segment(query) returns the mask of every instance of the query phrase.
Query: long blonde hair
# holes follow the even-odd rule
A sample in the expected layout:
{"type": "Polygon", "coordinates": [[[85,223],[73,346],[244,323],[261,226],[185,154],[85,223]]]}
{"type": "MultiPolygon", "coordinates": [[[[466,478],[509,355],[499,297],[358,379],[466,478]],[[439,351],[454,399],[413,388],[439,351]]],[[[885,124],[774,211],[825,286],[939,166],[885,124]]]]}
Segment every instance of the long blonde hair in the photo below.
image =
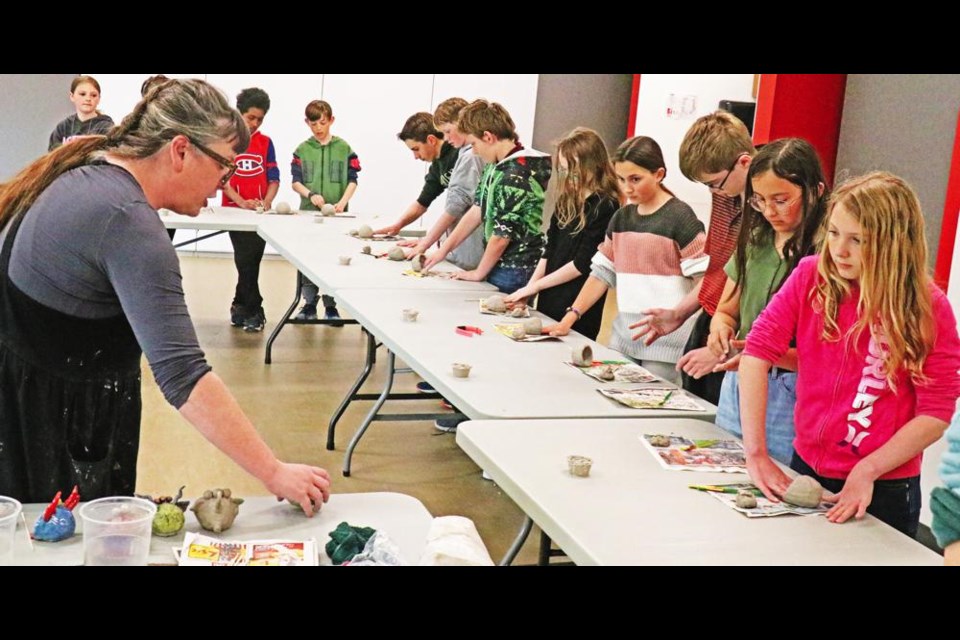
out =
{"type": "Polygon", "coordinates": [[[556,148],[553,160],[555,171],[559,164],[558,158],[562,155],[568,165],[568,175],[564,178],[559,178],[559,190],[554,213],[561,228],[565,228],[575,222],[574,233],[582,231],[587,222],[587,213],[584,208],[584,204],[590,193],[619,202],[619,189],[615,172],[609,158],[606,146],[596,131],[583,127],[577,127],[555,143],[556,148]]]}
{"type": "Polygon", "coordinates": [[[143,159],[155,154],[177,135],[184,135],[203,144],[217,140],[232,141],[236,152],[245,150],[249,143],[249,131],[240,113],[232,108],[222,92],[203,80],[171,80],[148,94],[119,125],[114,127],[104,136],[86,136],[70,141],[38,159],[17,174],[14,178],[0,186],[0,228],[4,227],[11,219],[28,210],[39,196],[57,177],[70,170],[103,159],[107,154],[124,159],[143,159]]]}
{"type": "MultiPolygon", "coordinates": [[[[873,338],[886,352],[884,370],[888,382],[893,390],[896,373],[903,367],[916,383],[924,383],[923,367],[936,339],[936,325],[932,309],[931,280],[927,265],[927,249],[922,211],[915,193],[903,179],[886,172],[873,172],[847,181],[834,191],[828,205],[831,216],[838,204],[859,222],[861,229],[861,273],[859,282],[858,321],[850,331],[858,336],[868,328],[873,338]]],[[[814,306],[823,313],[824,325],[821,338],[835,342],[841,338],[837,317],[840,302],[851,290],[849,282],[841,277],[830,253],[828,242],[823,242],[818,263],[819,279],[812,293],[814,306]]]]}

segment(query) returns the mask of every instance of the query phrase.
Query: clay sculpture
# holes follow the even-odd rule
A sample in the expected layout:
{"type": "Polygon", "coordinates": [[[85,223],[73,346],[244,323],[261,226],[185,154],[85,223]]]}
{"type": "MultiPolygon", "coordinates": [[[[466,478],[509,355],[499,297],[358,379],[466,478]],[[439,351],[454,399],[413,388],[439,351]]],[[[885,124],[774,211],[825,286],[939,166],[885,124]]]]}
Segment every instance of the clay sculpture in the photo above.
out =
{"type": "Polygon", "coordinates": [[[568,467],[570,474],[579,477],[585,477],[589,476],[593,461],[588,457],[576,455],[568,456],[568,467]]]}
{"type": "Polygon", "coordinates": [[[419,312],[415,309],[403,309],[402,312],[403,321],[408,322],[414,322],[417,320],[419,312]]]}
{"type": "Polygon", "coordinates": [[[496,313],[501,313],[506,311],[506,305],[504,300],[504,296],[496,294],[490,296],[484,301],[484,305],[488,311],[496,313]]]}
{"type": "Polygon", "coordinates": [[[471,369],[471,365],[462,363],[453,363],[452,368],[452,372],[454,377],[463,378],[467,378],[469,375],[471,369]]]}
{"type": "Polygon", "coordinates": [[[362,254],[370,255],[372,252],[372,247],[369,245],[364,245],[361,250],[362,254]]]}
{"type": "Polygon", "coordinates": [[[276,203],[274,208],[277,214],[287,215],[292,213],[291,207],[286,201],[281,201],[276,203]]]}
{"type": "Polygon", "coordinates": [[[521,318],[526,316],[526,311],[524,307],[520,306],[516,306],[510,310],[508,314],[510,317],[517,318],[521,318]]]}
{"type": "Polygon", "coordinates": [[[809,476],[798,476],[790,485],[782,497],[784,501],[801,507],[813,508],[818,507],[822,500],[823,492],[823,488],[817,480],[809,476]]]}
{"type": "Polygon", "coordinates": [[[325,203],[321,208],[322,215],[327,216],[331,216],[335,215],[336,211],[335,205],[329,203],[325,203]]]}
{"type": "Polygon", "coordinates": [[[525,320],[522,324],[527,335],[540,335],[542,332],[542,322],[540,318],[532,318],[525,320]]]}
{"type": "Polygon", "coordinates": [[[416,254],[412,259],[412,268],[414,272],[421,272],[425,263],[427,259],[425,255],[421,254],[416,254]]]}
{"type": "Polygon", "coordinates": [[[365,224],[361,226],[357,229],[357,235],[361,238],[371,238],[373,235],[373,230],[370,226],[365,224]]]}
{"type": "Polygon", "coordinates": [[[189,504],[189,500],[181,500],[185,486],[181,486],[175,497],[167,496],[162,496],[155,498],[149,495],[134,494],[139,498],[148,500],[157,505],[157,510],[152,523],[152,533],[157,536],[164,537],[176,535],[183,528],[186,519],[184,513],[189,504]]]}
{"type": "Polygon", "coordinates": [[[615,370],[613,366],[609,365],[605,365],[597,372],[601,380],[607,381],[611,381],[615,380],[615,370]]]}
{"type": "Polygon", "coordinates": [[[349,265],[351,261],[351,257],[347,256],[339,256],[338,260],[340,265],[344,266],[348,266],[349,265]]]}
{"type": "Polygon", "coordinates": [[[406,255],[403,249],[395,246],[396,247],[391,248],[387,254],[389,259],[395,261],[402,261],[406,259],[406,255]]]}
{"type": "Polygon", "coordinates": [[[586,367],[592,366],[593,360],[593,355],[591,346],[587,343],[582,345],[574,346],[572,352],[572,361],[575,366],[586,367]]]}
{"type": "Polygon", "coordinates": [[[655,434],[648,437],[648,441],[651,446],[658,447],[669,447],[671,444],[671,440],[669,436],[660,434],[655,434]]]}
{"type": "Polygon", "coordinates": [[[72,511],[80,499],[77,486],[74,487],[66,501],[61,501],[61,492],[58,491],[54,498],[35,522],[32,538],[36,540],[51,542],[57,542],[68,538],[74,535],[76,527],[76,522],[72,511]]]}
{"type": "Polygon", "coordinates": [[[737,508],[752,509],[757,507],[757,500],[752,491],[742,489],[738,491],[735,502],[737,508]]]}
{"type": "Polygon", "coordinates": [[[218,533],[225,531],[231,527],[239,511],[239,505],[245,501],[241,498],[233,498],[229,488],[204,491],[202,497],[196,500],[191,508],[195,514],[201,526],[206,530],[218,533]]]}

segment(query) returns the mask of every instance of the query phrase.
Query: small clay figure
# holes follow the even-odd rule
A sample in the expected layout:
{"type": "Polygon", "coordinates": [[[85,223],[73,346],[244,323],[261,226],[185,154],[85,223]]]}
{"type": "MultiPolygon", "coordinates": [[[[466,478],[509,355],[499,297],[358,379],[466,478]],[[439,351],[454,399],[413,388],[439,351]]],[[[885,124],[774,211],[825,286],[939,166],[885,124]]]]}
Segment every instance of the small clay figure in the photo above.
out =
{"type": "Polygon", "coordinates": [[[592,459],[588,457],[576,455],[568,456],[568,467],[571,474],[578,477],[588,477],[592,466],[592,459]]]}
{"type": "Polygon", "coordinates": [[[370,255],[372,252],[372,247],[369,245],[364,245],[361,250],[362,254],[370,255]]]}
{"type": "Polygon", "coordinates": [[[602,380],[607,381],[611,381],[615,380],[615,370],[613,366],[609,365],[605,365],[598,371],[598,375],[602,380]]]}
{"type": "Polygon", "coordinates": [[[135,494],[139,498],[148,500],[157,504],[157,510],[152,523],[152,533],[157,536],[164,537],[176,535],[185,526],[185,517],[184,512],[189,504],[189,500],[181,500],[185,486],[181,486],[175,497],[165,496],[154,498],[152,496],[135,494]]]}
{"type": "Polygon", "coordinates": [[[403,321],[408,322],[414,322],[417,320],[419,312],[415,309],[404,309],[402,312],[403,321]]]}
{"type": "Polygon", "coordinates": [[[516,306],[509,311],[508,316],[515,318],[521,318],[526,317],[527,313],[524,307],[516,306]]]}
{"type": "Polygon", "coordinates": [[[737,494],[735,503],[738,508],[752,509],[757,507],[757,501],[756,497],[752,491],[744,489],[740,489],[737,494]]]}
{"type": "Polygon", "coordinates": [[[421,272],[425,263],[427,259],[425,255],[421,254],[418,254],[413,257],[412,262],[412,268],[414,272],[421,272]]]}
{"type": "Polygon", "coordinates": [[[542,332],[542,322],[540,318],[531,318],[524,321],[522,325],[527,335],[540,335],[542,332]]]}
{"type": "Polygon", "coordinates": [[[498,294],[494,294],[485,299],[484,305],[488,311],[496,313],[502,313],[506,311],[505,297],[498,294]]]}
{"type": "Polygon", "coordinates": [[[454,377],[463,378],[467,378],[469,375],[471,369],[471,365],[462,363],[453,363],[452,368],[452,372],[454,377]]]}
{"type": "Polygon", "coordinates": [[[208,490],[204,492],[202,497],[196,500],[191,508],[201,525],[204,529],[218,533],[225,531],[231,527],[239,511],[239,505],[245,501],[241,498],[232,498],[230,489],[224,489],[208,490]]]}
{"type": "Polygon", "coordinates": [[[572,350],[572,363],[577,366],[584,367],[592,366],[593,360],[593,355],[591,346],[588,344],[583,344],[578,346],[574,346],[572,350]]]}
{"type": "Polygon", "coordinates": [[[276,203],[274,208],[277,214],[287,215],[292,213],[291,207],[286,201],[280,201],[276,203]]]}
{"type": "Polygon", "coordinates": [[[660,434],[653,434],[648,437],[648,441],[652,446],[657,447],[669,447],[671,444],[671,440],[669,436],[660,434]]]}
{"type": "Polygon", "coordinates": [[[339,256],[338,260],[340,265],[344,266],[348,266],[349,265],[351,261],[351,257],[347,256],[339,256]]]}
{"type": "Polygon", "coordinates": [[[327,216],[332,216],[336,214],[336,209],[335,205],[329,203],[325,203],[321,208],[322,215],[327,216]]]}
{"type": "Polygon", "coordinates": [[[389,250],[388,254],[388,258],[393,261],[402,261],[406,259],[406,255],[403,248],[395,246],[389,250]]]}
{"type": "Polygon", "coordinates": [[[784,501],[797,506],[810,508],[814,508],[819,506],[822,500],[823,492],[823,488],[817,480],[809,476],[802,475],[793,480],[782,497],[784,501]]]}
{"type": "Polygon", "coordinates": [[[363,224],[365,225],[360,226],[357,231],[357,235],[361,238],[371,238],[373,235],[373,229],[369,225],[363,224]]]}
{"type": "Polygon", "coordinates": [[[74,487],[66,501],[61,501],[61,492],[58,491],[52,501],[36,520],[32,537],[36,540],[52,542],[57,542],[68,538],[74,535],[76,527],[76,522],[72,511],[80,500],[77,486],[74,487]]]}

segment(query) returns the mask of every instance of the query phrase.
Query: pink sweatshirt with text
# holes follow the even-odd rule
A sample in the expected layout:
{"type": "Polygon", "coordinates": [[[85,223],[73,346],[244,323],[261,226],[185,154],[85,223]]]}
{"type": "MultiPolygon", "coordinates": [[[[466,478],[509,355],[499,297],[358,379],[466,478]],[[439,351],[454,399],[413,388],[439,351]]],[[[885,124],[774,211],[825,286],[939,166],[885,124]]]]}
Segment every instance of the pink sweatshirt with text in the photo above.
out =
{"type": "MultiPolygon", "coordinates": [[[[892,392],[881,370],[885,346],[876,342],[866,328],[855,342],[852,337],[829,343],[821,338],[823,324],[822,315],[813,309],[811,293],[819,277],[817,270],[818,255],[803,259],[755,322],[747,338],[744,354],[775,363],[788,349],[795,336],[798,356],[797,403],[794,410],[796,435],[794,446],[801,458],[823,477],[843,480],[860,460],[882,446],[904,425],[918,415],[930,416],[949,423],[960,395],[960,346],[955,317],[946,296],[931,283],[937,332],[933,351],[928,356],[924,366],[927,383],[917,386],[902,369],[896,377],[897,393],[892,392]]],[[[859,291],[855,286],[851,294],[839,307],[837,322],[842,337],[856,323],[859,291]]],[[[920,475],[921,454],[879,478],[896,479],[920,475]]]]}

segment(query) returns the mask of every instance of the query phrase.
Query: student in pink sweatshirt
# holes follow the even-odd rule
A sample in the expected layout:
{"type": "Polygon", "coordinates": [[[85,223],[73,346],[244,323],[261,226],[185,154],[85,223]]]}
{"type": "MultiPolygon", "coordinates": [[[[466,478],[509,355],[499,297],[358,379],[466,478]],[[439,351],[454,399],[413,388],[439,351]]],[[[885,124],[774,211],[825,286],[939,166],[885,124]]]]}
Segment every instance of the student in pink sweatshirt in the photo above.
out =
{"type": "Polygon", "coordinates": [[[749,475],[769,499],[783,495],[790,480],[768,455],[765,438],[765,411],[768,371],[796,339],[798,370],[793,470],[816,478],[830,493],[825,500],[834,503],[826,518],[837,523],[869,513],[912,537],[919,523],[921,453],[944,434],[960,392],[960,344],[953,312],[945,295],[933,285],[927,270],[927,251],[922,213],[914,191],[901,179],[886,172],[875,172],[847,181],[831,195],[826,241],[819,256],[805,257],[754,323],[740,365],[741,416],[749,475]]]}

